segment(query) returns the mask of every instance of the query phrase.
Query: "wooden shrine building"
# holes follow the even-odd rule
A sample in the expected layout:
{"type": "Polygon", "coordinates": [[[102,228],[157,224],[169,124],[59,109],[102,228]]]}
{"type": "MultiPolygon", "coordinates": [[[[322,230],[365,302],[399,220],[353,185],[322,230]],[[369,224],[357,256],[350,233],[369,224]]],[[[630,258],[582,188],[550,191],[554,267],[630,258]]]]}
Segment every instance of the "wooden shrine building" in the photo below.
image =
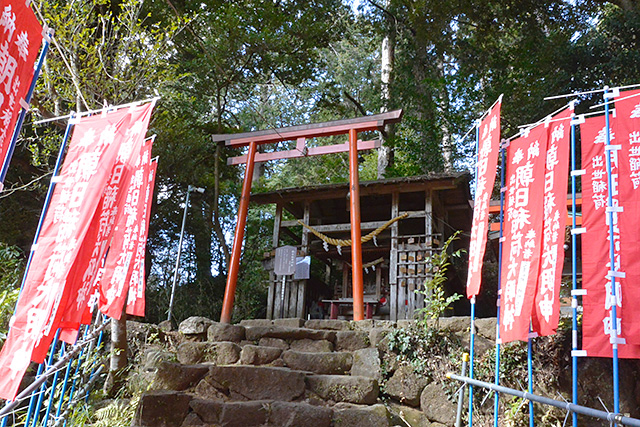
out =
{"type": "MultiPolygon", "coordinates": [[[[466,173],[448,173],[360,182],[361,227],[362,231],[362,260],[364,272],[364,301],[368,315],[394,320],[413,318],[414,311],[426,305],[425,297],[415,292],[429,277],[428,260],[456,230],[463,230],[461,238],[454,244],[456,248],[468,247],[472,215],[469,187],[470,174],[466,173]]],[[[333,317],[339,314],[349,319],[352,299],[351,268],[349,183],[284,189],[273,192],[253,194],[250,201],[259,204],[274,204],[276,208],[273,235],[273,251],[266,255],[264,265],[271,272],[267,306],[267,318],[314,316],[319,305],[325,310],[325,316],[329,316],[329,307],[333,308],[333,317]],[[273,258],[276,248],[286,244],[297,247],[299,263],[311,261],[310,273],[290,276],[282,293],[282,278],[273,275],[273,258]]],[[[463,275],[451,268],[448,288],[464,295],[463,275]]]]}

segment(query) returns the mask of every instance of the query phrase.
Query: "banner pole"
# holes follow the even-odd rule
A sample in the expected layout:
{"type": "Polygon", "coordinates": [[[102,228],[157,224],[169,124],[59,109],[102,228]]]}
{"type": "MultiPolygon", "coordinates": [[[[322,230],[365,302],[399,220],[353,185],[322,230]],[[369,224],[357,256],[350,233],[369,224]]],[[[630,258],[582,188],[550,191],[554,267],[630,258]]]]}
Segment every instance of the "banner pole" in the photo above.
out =
{"type": "MultiPolygon", "coordinates": [[[[470,318],[470,345],[469,353],[470,357],[469,366],[469,377],[474,378],[474,359],[475,329],[475,312],[476,296],[474,295],[470,300],[471,307],[470,318]]],[[[478,168],[480,136],[480,122],[478,120],[476,130],[476,155],[475,170],[474,195],[475,199],[477,196],[478,168]]],[[[473,386],[469,383],[469,417],[468,426],[472,427],[473,423],[473,386]]]]}
{"type": "MultiPolygon", "coordinates": [[[[578,358],[576,352],[578,349],[578,341],[577,308],[578,304],[576,292],[577,288],[577,235],[571,232],[572,248],[572,403],[577,406],[578,400],[578,358]]],[[[575,114],[572,114],[571,129],[571,160],[572,206],[572,230],[576,229],[576,169],[576,143],[575,132],[576,124],[574,121],[575,114]]],[[[574,411],[572,414],[572,423],[573,427],[577,427],[578,424],[577,415],[574,411]]]]}
{"type": "MultiPolygon", "coordinates": [[[[4,159],[2,159],[2,168],[0,171],[0,191],[2,188],[8,169],[25,117],[28,110],[22,107],[15,126],[14,129],[8,150],[4,159]]],[[[44,42],[32,79],[31,84],[27,93],[25,101],[28,105],[30,103],[35,87],[39,75],[49,48],[50,43],[48,37],[44,37],[44,42]]]]}
{"type": "MultiPolygon", "coordinates": [[[[614,221],[612,186],[611,143],[609,109],[608,102],[605,106],[605,133],[606,141],[605,151],[609,151],[606,156],[606,162],[608,185],[608,206],[607,212],[609,224],[609,237],[610,243],[609,248],[611,275],[611,287],[610,291],[611,311],[611,327],[613,370],[614,413],[619,413],[619,382],[618,359],[618,326],[617,309],[616,278],[617,268],[615,262],[614,221]]],[[[603,97],[606,102],[608,97],[608,87],[605,86],[603,97]]]]}
{"type": "MultiPolygon", "coordinates": [[[[507,146],[503,139],[501,146],[501,170],[500,203],[500,224],[498,254],[498,285],[496,306],[496,343],[495,376],[494,385],[500,385],[500,327],[500,311],[502,262],[503,250],[504,212],[505,177],[506,161],[506,152],[507,146]]],[[[498,427],[499,413],[499,394],[496,390],[494,397],[494,427],[498,427]]]]}
{"type": "MultiPolygon", "coordinates": [[[[528,389],[529,393],[533,394],[533,386],[532,363],[532,333],[531,324],[530,324],[528,340],[527,341],[527,362],[528,384],[528,389]]],[[[534,412],[533,401],[529,400],[529,426],[534,427],[535,423],[534,416],[534,412]]]]}

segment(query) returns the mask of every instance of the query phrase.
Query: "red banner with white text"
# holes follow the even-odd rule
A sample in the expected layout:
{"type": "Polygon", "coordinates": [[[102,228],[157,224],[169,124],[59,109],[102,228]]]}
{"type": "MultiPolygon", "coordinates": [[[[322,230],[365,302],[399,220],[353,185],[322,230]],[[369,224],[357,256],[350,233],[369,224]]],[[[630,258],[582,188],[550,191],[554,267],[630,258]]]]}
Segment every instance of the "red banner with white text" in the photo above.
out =
{"type": "Polygon", "coordinates": [[[633,90],[620,93],[615,102],[616,117],[615,122],[615,130],[618,144],[622,144],[619,154],[619,170],[618,189],[620,197],[620,202],[624,210],[619,216],[621,254],[625,264],[623,271],[625,275],[623,282],[621,298],[623,302],[621,311],[622,327],[628,344],[640,345],[640,312],[635,305],[640,301],[640,257],[637,250],[640,239],[640,228],[637,223],[640,216],[640,90],[633,90]]]}
{"type": "Polygon", "coordinates": [[[136,157],[136,163],[131,175],[131,179],[123,198],[123,214],[120,218],[114,231],[113,238],[106,258],[104,273],[100,279],[99,290],[100,294],[99,305],[99,310],[111,318],[120,319],[127,298],[127,294],[135,260],[140,229],[144,227],[143,220],[145,200],[146,175],[150,165],[152,141],[148,140],[138,151],[136,157]]]}
{"type": "Polygon", "coordinates": [[[548,145],[546,151],[543,210],[544,218],[540,269],[537,281],[534,304],[532,314],[532,330],[542,336],[555,334],[558,325],[560,308],[559,304],[562,271],[564,260],[564,242],[567,212],[567,194],[570,147],[570,119],[573,112],[573,108],[568,108],[550,119],[548,129],[548,145]]]}
{"type": "Polygon", "coordinates": [[[21,106],[21,102],[26,98],[33,76],[35,63],[42,41],[42,28],[31,9],[24,0],[1,0],[0,5],[0,167],[6,160],[7,153],[21,106]]]}
{"type": "Polygon", "coordinates": [[[542,123],[510,143],[507,155],[506,203],[504,227],[504,234],[502,266],[502,294],[500,300],[500,337],[502,342],[509,342],[515,340],[527,340],[529,331],[531,314],[540,262],[542,235],[545,164],[547,149],[547,128],[542,123]]]}
{"type": "Polygon", "coordinates": [[[71,343],[75,341],[81,323],[89,323],[92,303],[95,302],[95,287],[97,283],[97,276],[113,237],[114,228],[123,214],[126,193],[146,132],[154,103],[149,103],[142,106],[121,109],[106,116],[125,117],[127,122],[115,161],[112,167],[110,176],[104,188],[100,203],[92,219],[91,225],[71,271],[67,284],[71,297],[67,303],[61,317],[61,340],[71,343]]]}
{"type": "Polygon", "coordinates": [[[489,204],[495,179],[500,145],[500,120],[501,96],[489,113],[481,122],[479,126],[479,144],[477,157],[475,201],[470,242],[468,274],[466,289],[467,298],[472,298],[479,293],[482,277],[482,268],[487,239],[489,204]]]}
{"type": "MultiPolygon", "coordinates": [[[[157,160],[146,164],[144,176],[146,180],[144,184],[144,194],[141,193],[141,198],[145,201],[142,207],[139,211],[137,245],[135,251],[132,271],[129,283],[129,291],[127,301],[126,313],[135,316],[144,316],[145,310],[145,256],[149,222],[151,209],[153,200],[155,176],[157,168],[157,160]]],[[[149,157],[151,152],[149,146],[149,157]]]]}
{"type": "MultiPolygon", "coordinates": [[[[605,116],[586,119],[581,125],[582,168],[586,171],[582,178],[583,205],[582,209],[584,233],[582,237],[582,287],[587,291],[583,298],[583,348],[589,357],[611,357],[613,340],[611,291],[614,277],[610,260],[609,215],[606,211],[608,204],[608,186],[607,163],[605,146],[606,138],[605,116]]],[[[631,259],[638,256],[633,254],[634,246],[623,250],[621,239],[620,217],[629,213],[625,205],[623,214],[619,209],[621,202],[620,183],[627,178],[620,180],[620,166],[618,150],[610,150],[611,154],[610,160],[612,188],[611,212],[614,248],[614,263],[616,271],[624,273],[631,259]]],[[[627,285],[627,278],[615,277],[618,335],[618,355],[623,358],[640,358],[640,347],[627,343],[628,333],[623,326],[624,310],[622,289],[627,285]]],[[[616,145],[622,142],[618,135],[614,118],[610,115],[610,145],[616,145]]]]}
{"type": "Polygon", "coordinates": [[[35,346],[47,349],[51,337],[58,326],[58,307],[65,307],[69,294],[64,286],[71,266],[75,259],[88,230],[90,221],[95,211],[117,155],[120,142],[129,121],[124,119],[110,120],[111,114],[104,118],[97,116],[81,118],[76,124],[63,167],[50,203],[16,309],[7,339],[0,353],[0,397],[10,400],[14,397],[21,379],[30,361],[42,362],[45,351],[38,354],[34,353],[35,346]]]}

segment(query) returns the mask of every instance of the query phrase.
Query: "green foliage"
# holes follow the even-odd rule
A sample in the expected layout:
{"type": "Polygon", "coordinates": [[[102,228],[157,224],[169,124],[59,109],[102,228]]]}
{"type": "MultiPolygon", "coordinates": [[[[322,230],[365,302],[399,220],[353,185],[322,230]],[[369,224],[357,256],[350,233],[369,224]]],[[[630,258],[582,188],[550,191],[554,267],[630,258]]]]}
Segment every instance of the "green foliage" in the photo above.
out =
{"type": "Polygon", "coordinates": [[[449,237],[440,250],[434,253],[427,262],[431,278],[425,281],[424,286],[414,291],[423,295],[428,303],[427,307],[418,310],[418,317],[425,327],[427,319],[438,319],[452,304],[463,296],[457,293],[447,296],[444,289],[444,285],[447,280],[447,272],[451,264],[449,260],[452,257],[456,258],[461,256],[463,250],[458,250],[450,255],[448,252],[449,248],[453,241],[457,239],[461,231],[456,231],[453,235],[449,237]]]}
{"type": "Polygon", "coordinates": [[[395,354],[399,362],[411,365],[416,372],[431,380],[443,380],[446,372],[450,371],[462,354],[462,349],[460,341],[454,333],[447,329],[440,329],[429,327],[417,323],[407,328],[399,328],[391,330],[387,336],[388,340],[388,349],[395,354]]]}
{"type": "Polygon", "coordinates": [[[24,266],[23,263],[23,258],[17,248],[8,246],[4,243],[0,242],[0,344],[4,343],[8,331],[9,321],[13,314],[19,293],[20,283],[23,273],[24,266]]]}

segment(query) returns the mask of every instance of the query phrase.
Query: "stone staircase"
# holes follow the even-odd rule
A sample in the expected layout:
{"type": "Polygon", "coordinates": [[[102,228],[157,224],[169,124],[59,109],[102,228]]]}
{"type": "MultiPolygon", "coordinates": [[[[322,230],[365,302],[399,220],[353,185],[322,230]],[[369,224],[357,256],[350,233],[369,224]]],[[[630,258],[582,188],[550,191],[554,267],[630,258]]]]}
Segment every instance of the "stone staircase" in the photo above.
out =
{"type": "MultiPolygon", "coordinates": [[[[384,397],[379,390],[384,377],[382,361],[384,357],[385,335],[397,324],[388,321],[370,320],[361,321],[284,319],[243,321],[238,325],[222,324],[200,317],[184,320],[179,329],[183,342],[178,346],[174,361],[157,360],[151,391],[142,395],[134,426],[185,426],[311,426],[315,427],[364,426],[401,426],[440,427],[453,424],[456,404],[448,400],[437,383],[428,384],[401,367],[386,381],[384,397]]],[[[459,318],[459,328],[464,330],[467,319],[459,318]]]]}

